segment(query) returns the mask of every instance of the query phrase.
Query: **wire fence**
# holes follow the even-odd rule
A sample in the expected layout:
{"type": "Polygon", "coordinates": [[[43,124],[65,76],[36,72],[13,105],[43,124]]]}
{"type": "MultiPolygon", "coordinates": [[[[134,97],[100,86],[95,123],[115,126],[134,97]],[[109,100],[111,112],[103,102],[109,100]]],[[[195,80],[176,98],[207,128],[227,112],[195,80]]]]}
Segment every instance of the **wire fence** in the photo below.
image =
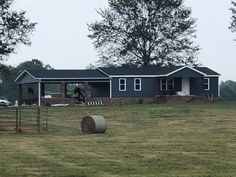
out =
{"type": "Polygon", "coordinates": [[[44,131],[48,129],[48,108],[46,107],[7,107],[5,108],[0,108],[0,131],[14,131],[18,133],[27,132],[36,132],[44,131]]]}

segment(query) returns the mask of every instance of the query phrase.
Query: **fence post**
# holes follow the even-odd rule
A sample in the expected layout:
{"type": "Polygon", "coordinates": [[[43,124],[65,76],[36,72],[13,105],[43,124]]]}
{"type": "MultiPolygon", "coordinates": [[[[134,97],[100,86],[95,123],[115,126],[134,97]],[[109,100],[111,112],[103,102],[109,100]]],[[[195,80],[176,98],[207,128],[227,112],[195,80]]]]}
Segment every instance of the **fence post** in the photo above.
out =
{"type": "Polygon", "coordinates": [[[18,119],[19,117],[18,110],[19,112],[18,107],[16,107],[16,130],[15,128],[17,134],[19,130],[18,131],[19,127],[19,120],[18,119]]]}
{"type": "Polygon", "coordinates": [[[37,120],[38,132],[40,132],[40,107],[38,105],[37,110],[37,120]]]}
{"type": "Polygon", "coordinates": [[[48,109],[49,109],[47,105],[46,114],[46,130],[48,130],[48,109]]]}
{"type": "Polygon", "coordinates": [[[18,113],[19,117],[18,120],[19,118],[19,126],[18,124],[19,127],[18,132],[21,133],[22,133],[22,126],[21,128],[22,122],[22,107],[19,107],[18,112],[19,110],[19,115],[18,113]]]}

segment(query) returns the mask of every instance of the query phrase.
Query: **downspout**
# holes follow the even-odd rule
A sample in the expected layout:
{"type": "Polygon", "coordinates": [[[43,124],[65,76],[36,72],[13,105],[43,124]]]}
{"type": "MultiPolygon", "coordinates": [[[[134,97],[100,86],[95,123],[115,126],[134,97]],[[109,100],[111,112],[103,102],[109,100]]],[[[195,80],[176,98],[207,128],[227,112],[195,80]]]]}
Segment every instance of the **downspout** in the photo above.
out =
{"type": "Polygon", "coordinates": [[[112,78],[110,78],[110,98],[112,98],[112,78]]]}

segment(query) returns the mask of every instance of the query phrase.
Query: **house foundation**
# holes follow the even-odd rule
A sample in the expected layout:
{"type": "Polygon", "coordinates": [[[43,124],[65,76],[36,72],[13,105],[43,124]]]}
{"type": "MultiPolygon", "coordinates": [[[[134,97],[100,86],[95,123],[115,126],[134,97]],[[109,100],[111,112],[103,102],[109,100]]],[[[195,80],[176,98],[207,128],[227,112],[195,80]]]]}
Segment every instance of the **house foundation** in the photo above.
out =
{"type": "Polygon", "coordinates": [[[194,103],[211,102],[215,102],[220,101],[218,97],[209,98],[205,96],[170,96],[166,95],[168,96],[145,97],[141,98],[88,98],[85,103],[79,104],[76,103],[75,99],[71,98],[49,98],[51,99],[42,98],[41,103],[43,105],[47,106],[55,104],[68,104],[73,106],[74,105],[85,105],[89,106],[104,105],[120,105],[139,104],[159,104],[163,103],[172,104],[183,104],[194,103]]]}

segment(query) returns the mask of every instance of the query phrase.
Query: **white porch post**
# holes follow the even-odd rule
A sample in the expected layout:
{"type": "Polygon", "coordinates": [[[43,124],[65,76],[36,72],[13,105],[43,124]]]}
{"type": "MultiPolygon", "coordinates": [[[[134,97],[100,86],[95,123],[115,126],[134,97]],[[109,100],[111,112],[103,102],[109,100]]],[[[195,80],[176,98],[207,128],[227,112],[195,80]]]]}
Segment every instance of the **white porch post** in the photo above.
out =
{"type": "Polygon", "coordinates": [[[221,93],[220,95],[221,92],[220,87],[219,76],[218,78],[218,97],[221,97],[221,93]]]}
{"type": "Polygon", "coordinates": [[[110,78],[110,98],[112,98],[112,80],[110,78]]]}
{"type": "Polygon", "coordinates": [[[41,83],[39,79],[38,84],[38,106],[41,106],[41,83]]]}

